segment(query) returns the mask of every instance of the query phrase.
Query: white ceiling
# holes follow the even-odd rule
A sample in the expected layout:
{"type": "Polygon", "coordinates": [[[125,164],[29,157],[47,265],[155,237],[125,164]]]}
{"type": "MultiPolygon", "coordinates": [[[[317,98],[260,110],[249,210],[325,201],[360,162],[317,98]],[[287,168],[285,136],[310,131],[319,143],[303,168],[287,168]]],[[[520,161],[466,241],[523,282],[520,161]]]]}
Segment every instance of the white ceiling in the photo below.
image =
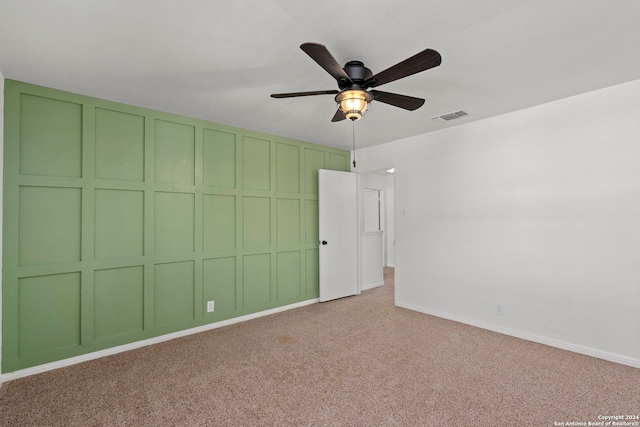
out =
{"type": "Polygon", "coordinates": [[[425,98],[425,105],[413,113],[374,101],[367,115],[355,124],[357,147],[371,146],[504,113],[640,78],[640,0],[414,0],[410,1],[370,0],[250,0],[0,0],[0,72],[8,78],[311,142],[349,149],[353,141],[350,121],[331,123],[336,107],[331,95],[283,99],[270,98],[270,93],[336,89],[335,80],[298,48],[302,42],[322,42],[342,65],[350,60],[362,60],[375,74],[424,49],[433,48],[442,54],[442,66],[381,86],[381,90],[425,98]],[[432,117],[464,108],[470,116],[444,124],[433,122],[432,117]]]}

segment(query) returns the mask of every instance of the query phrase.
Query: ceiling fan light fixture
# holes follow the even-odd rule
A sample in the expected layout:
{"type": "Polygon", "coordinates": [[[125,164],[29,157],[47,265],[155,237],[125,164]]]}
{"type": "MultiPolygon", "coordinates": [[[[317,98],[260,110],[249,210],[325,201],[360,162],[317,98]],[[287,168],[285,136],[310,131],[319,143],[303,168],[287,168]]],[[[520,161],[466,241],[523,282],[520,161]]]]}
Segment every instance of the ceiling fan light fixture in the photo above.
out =
{"type": "Polygon", "coordinates": [[[353,121],[358,120],[365,114],[370,104],[373,99],[373,95],[363,90],[357,89],[351,89],[340,92],[335,99],[339,107],[345,114],[346,118],[353,121]]]}
{"type": "Polygon", "coordinates": [[[325,46],[318,43],[308,42],[299,46],[303,51],[335,79],[340,90],[328,90],[282,93],[272,94],[271,98],[284,98],[331,94],[335,95],[335,101],[339,106],[330,122],[338,122],[349,118],[353,123],[364,115],[373,100],[410,111],[418,109],[425,103],[425,99],[376,90],[368,90],[412,75],[440,65],[442,58],[436,50],[426,49],[374,75],[369,68],[365,67],[363,62],[354,60],[347,62],[344,67],[340,65],[325,46]]]}

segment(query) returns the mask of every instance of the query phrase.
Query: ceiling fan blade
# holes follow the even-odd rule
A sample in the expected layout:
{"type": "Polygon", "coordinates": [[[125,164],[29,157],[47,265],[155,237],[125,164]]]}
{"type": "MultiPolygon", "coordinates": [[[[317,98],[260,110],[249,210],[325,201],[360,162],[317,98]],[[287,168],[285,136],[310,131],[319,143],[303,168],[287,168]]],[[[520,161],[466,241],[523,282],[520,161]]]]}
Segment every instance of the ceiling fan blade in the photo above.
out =
{"type": "Polygon", "coordinates": [[[331,121],[334,122],[336,122],[341,121],[346,119],[346,114],[340,109],[338,109],[333,117],[331,121]]]}
{"type": "Polygon", "coordinates": [[[430,49],[426,49],[417,54],[369,78],[365,83],[365,87],[374,87],[391,82],[440,65],[441,63],[441,56],[437,51],[430,49]]]}
{"type": "Polygon", "coordinates": [[[324,45],[316,43],[304,43],[299,47],[331,75],[337,80],[343,80],[349,83],[352,82],[350,78],[339,63],[335,59],[324,45]]]}
{"type": "Polygon", "coordinates": [[[321,91],[312,91],[302,92],[286,93],[272,94],[271,97],[274,98],[284,98],[297,97],[308,96],[321,95],[330,94],[334,95],[340,92],[337,90],[323,90],[321,91]]]}
{"type": "Polygon", "coordinates": [[[425,103],[424,99],[409,96],[386,92],[375,90],[371,90],[370,93],[374,96],[374,100],[381,102],[411,111],[415,110],[419,108],[425,103]]]}

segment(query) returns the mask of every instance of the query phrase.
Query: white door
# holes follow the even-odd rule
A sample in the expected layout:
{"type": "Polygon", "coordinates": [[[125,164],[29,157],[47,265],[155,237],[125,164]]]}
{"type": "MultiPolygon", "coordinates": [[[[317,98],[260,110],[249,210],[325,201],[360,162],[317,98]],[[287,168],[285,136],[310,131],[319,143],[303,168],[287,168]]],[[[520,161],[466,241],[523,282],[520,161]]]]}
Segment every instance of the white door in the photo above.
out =
{"type": "Polygon", "coordinates": [[[381,206],[380,199],[381,191],[379,190],[366,188],[363,190],[364,232],[378,231],[382,230],[381,223],[381,206]]]}
{"type": "Polygon", "coordinates": [[[320,239],[319,252],[319,294],[321,302],[358,294],[357,273],[358,257],[357,188],[356,173],[326,170],[320,169],[318,178],[319,186],[319,235],[320,239]]]}

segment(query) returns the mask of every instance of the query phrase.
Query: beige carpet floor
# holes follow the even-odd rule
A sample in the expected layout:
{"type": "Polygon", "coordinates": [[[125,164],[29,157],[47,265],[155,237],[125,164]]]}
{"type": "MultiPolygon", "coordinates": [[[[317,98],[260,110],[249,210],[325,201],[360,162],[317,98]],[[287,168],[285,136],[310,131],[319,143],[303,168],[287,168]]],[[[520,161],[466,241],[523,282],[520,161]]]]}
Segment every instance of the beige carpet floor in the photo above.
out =
{"type": "Polygon", "coordinates": [[[349,298],[309,306],[5,383],[0,391],[0,426],[412,426],[553,426],[562,423],[599,421],[598,416],[640,415],[640,369],[592,358],[395,307],[390,272],[386,271],[389,284],[349,298]]]}

